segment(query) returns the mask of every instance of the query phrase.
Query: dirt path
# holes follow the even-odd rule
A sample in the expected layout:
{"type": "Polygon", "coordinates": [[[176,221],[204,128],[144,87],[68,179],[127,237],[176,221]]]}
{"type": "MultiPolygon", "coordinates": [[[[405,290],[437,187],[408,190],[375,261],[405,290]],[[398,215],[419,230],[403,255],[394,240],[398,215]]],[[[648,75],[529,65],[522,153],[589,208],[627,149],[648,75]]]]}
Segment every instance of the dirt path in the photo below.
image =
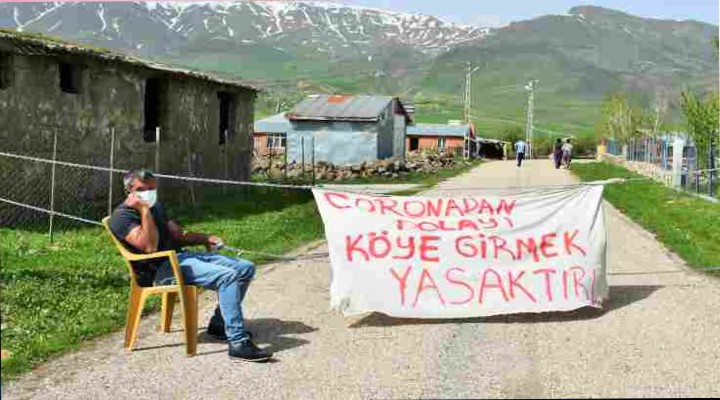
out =
{"type": "MultiPolygon", "coordinates": [[[[648,234],[608,205],[611,295],[607,313],[586,310],[563,314],[546,314],[465,320],[461,322],[425,322],[392,319],[376,315],[350,321],[328,310],[329,267],[324,244],[309,252],[318,258],[265,266],[249,291],[247,306],[251,326],[260,344],[270,346],[276,353],[277,361],[269,364],[230,363],[223,343],[201,342],[198,357],[185,358],[180,330],[167,335],[155,334],[156,315],[145,319],[136,352],[123,352],[121,333],[109,335],[90,348],[59,358],[3,387],[2,398],[145,399],[332,398],[509,397],[720,396],[716,375],[720,365],[720,316],[717,305],[720,294],[720,282],[690,271],[648,234]]],[[[466,187],[569,183],[574,179],[565,171],[555,171],[547,161],[534,161],[519,170],[509,162],[490,163],[438,186],[436,192],[466,187]]],[[[204,304],[204,325],[213,307],[211,296],[204,304]]]]}

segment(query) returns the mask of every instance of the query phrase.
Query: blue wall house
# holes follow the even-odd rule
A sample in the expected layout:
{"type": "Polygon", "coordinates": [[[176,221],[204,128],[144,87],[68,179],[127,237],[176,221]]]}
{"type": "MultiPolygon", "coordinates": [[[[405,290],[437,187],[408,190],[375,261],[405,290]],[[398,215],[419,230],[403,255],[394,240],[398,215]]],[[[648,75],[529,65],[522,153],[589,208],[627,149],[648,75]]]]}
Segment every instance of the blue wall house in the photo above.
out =
{"type": "Polygon", "coordinates": [[[327,162],[339,165],[350,165],[390,158],[404,159],[406,128],[411,119],[398,98],[387,96],[372,96],[366,95],[348,96],[326,95],[310,95],[286,114],[292,128],[287,133],[287,152],[289,161],[301,162],[304,154],[305,162],[310,162],[314,152],[314,160],[327,162]]]}

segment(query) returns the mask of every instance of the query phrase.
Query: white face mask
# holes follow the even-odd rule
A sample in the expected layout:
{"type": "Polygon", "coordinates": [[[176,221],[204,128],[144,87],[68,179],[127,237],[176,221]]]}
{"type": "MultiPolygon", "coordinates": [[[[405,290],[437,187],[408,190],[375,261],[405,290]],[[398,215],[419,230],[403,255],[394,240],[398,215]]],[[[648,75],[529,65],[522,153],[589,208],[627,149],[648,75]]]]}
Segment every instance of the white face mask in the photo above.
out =
{"type": "Polygon", "coordinates": [[[157,200],[157,190],[145,190],[147,191],[142,191],[136,192],[136,195],[143,201],[148,204],[149,207],[153,207],[157,200]]]}

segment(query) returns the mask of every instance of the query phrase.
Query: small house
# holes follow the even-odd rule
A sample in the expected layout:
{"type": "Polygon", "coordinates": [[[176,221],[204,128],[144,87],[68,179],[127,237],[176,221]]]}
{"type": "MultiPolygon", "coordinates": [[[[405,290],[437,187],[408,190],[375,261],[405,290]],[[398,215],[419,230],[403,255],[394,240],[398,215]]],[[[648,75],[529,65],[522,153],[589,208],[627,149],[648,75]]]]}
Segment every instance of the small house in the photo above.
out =
{"type": "Polygon", "coordinates": [[[404,159],[406,126],[412,120],[397,97],[361,95],[352,96],[330,95],[310,95],[286,114],[292,128],[287,133],[287,144],[288,160],[297,162],[320,161],[341,165],[350,165],[390,158],[404,159]]]}
{"type": "Polygon", "coordinates": [[[269,154],[274,155],[285,154],[286,146],[287,133],[292,127],[284,112],[267,118],[255,121],[253,132],[253,151],[255,155],[263,156],[269,154]]]}
{"type": "Polygon", "coordinates": [[[472,146],[475,140],[475,134],[473,124],[414,124],[407,127],[406,144],[407,152],[424,151],[437,151],[461,155],[466,146],[472,146]]]}

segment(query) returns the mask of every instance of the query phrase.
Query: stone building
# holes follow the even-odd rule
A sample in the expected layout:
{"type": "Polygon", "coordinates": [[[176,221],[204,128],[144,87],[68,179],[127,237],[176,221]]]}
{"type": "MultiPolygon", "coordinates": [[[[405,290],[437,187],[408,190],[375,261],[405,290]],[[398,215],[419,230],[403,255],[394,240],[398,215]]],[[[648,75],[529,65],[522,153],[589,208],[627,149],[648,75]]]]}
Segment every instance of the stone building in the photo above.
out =
{"type": "MultiPolygon", "coordinates": [[[[54,139],[57,133],[57,160],[109,167],[112,153],[114,168],[123,169],[146,167],[163,173],[247,181],[250,174],[254,101],[257,90],[238,80],[165,65],[116,52],[69,43],[40,35],[0,30],[0,151],[46,158],[52,158],[54,139]]],[[[13,181],[46,187],[50,168],[39,163],[19,163],[0,156],[1,182],[5,186],[11,172],[13,181]]],[[[108,174],[88,173],[85,182],[79,181],[74,183],[75,196],[55,196],[60,199],[96,200],[108,196],[108,174]]],[[[44,207],[48,204],[46,191],[34,191],[41,194],[14,200],[44,207]]],[[[113,200],[120,200],[122,192],[117,189],[113,200]]],[[[70,174],[71,170],[62,170],[61,174],[70,174]]]]}

